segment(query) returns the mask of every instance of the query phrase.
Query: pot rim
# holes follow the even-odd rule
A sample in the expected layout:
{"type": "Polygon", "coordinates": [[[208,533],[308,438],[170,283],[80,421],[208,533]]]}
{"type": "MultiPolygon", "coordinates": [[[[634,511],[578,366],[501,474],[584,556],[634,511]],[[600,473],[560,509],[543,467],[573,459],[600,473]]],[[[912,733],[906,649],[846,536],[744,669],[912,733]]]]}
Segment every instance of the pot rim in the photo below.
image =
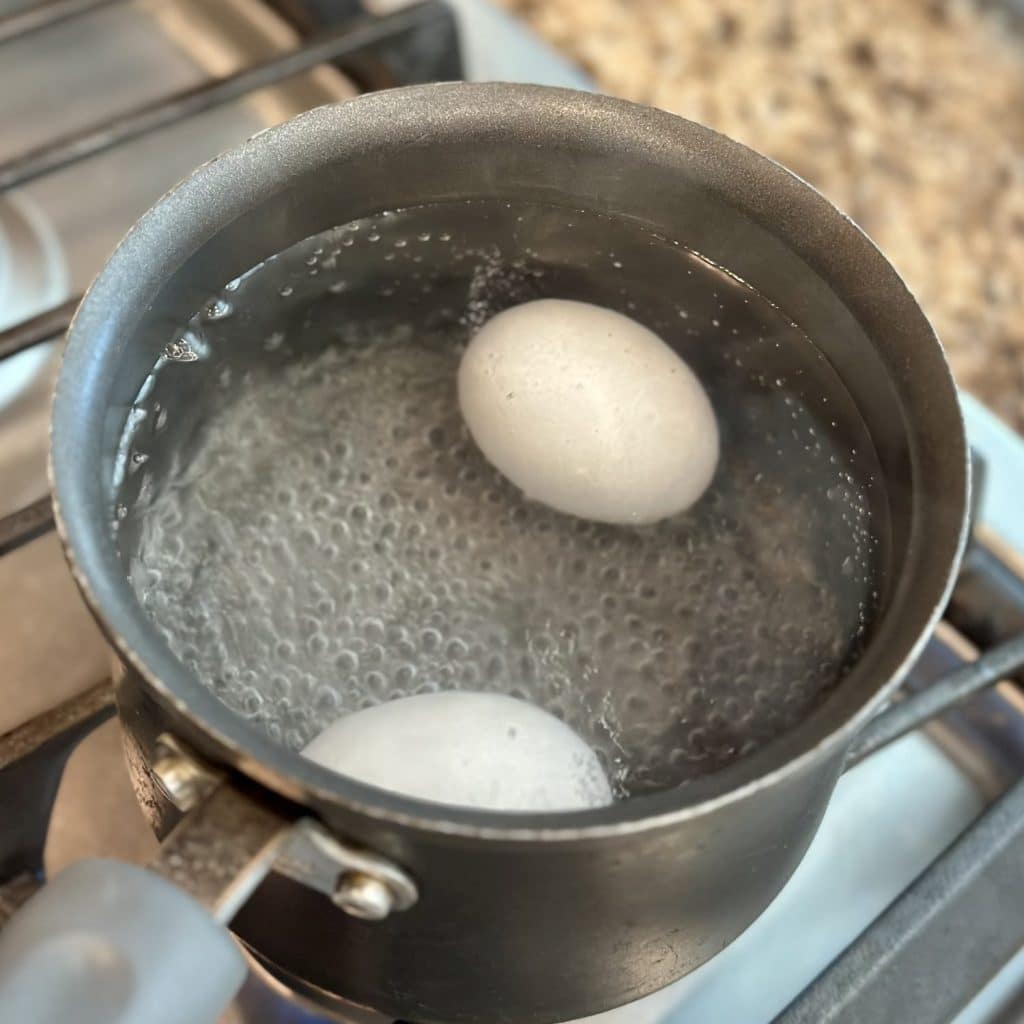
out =
{"type": "MultiPolygon", "coordinates": [[[[388,824],[476,840],[580,842],[672,825],[745,799],[817,764],[836,763],[854,734],[902,680],[927,641],[947,601],[966,540],[969,485],[968,449],[954,382],[934,332],[903,282],[870,239],[808,184],[778,164],[705,127],[656,109],[589,93],[533,85],[446,83],[390,90],[315,109],[260,134],[202,166],[162,198],[130,230],[88,290],[71,324],[53,403],[49,470],[57,527],[74,579],[112,644],[184,732],[199,735],[203,748],[282,796],[320,810],[339,809],[388,824]],[[601,809],[540,814],[480,811],[407,798],[342,776],[276,744],[221,703],[172,654],[154,625],[140,612],[114,546],[109,515],[85,515],[81,510],[96,505],[100,484],[95,478],[101,439],[83,428],[94,393],[126,344],[110,311],[127,306],[143,309],[148,299],[137,269],[184,242],[177,236],[217,233],[231,215],[218,204],[252,202],[275,189],[275,168],[284,162],[308,162],[311,168],[358,153],[361,142],[388,134],[387,144],[400,151],[413,127],[464,122],[470,130],[490,116],[489,127],[543,134],[554,145],[572,131],[589,144],[613,145],[643,159],[685,158],[724,190],[729,175],[761,186],[745,200],[769,222],[774,211],[784,211],[790,223],[825,223],[827,238],[816,237],[818,250],[838,239],[855,248],[859,269],[872,288],[872,307],[894,311],[914,346],[915,366],[928,369],[901,379],[901,398],[942,428],[942,471],[916,484],[909,548],[917,550],[879,626],[903,615],[900,641],[878,651],[881,627],[858,662],[815,712],[771,743],[711,775],[678,788],[631,798],[601,809]],[[942,494],[942,511],[930,511],[922,496],[942,494]],[[912,588],[906,579],[912,570],[925,577],[912,588]],[[932,571],[920,568],[930,556],[932,571]]],[[[862,326],[869,310],[836,290],[862,326]]],[[[912,442],[921,431],[904,410],[904,423],[912,442]]],[[[807,250],[828,268],[830,256],[816,251],[813,239],[807,250]]]]}

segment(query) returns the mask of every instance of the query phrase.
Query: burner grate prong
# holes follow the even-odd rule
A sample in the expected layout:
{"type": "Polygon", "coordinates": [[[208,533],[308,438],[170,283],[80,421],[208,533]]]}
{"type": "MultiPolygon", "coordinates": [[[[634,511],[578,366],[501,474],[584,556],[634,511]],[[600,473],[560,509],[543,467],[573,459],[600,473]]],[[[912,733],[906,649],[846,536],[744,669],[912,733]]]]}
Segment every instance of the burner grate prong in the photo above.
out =
{"type": "Polygon", "coordinates": [[[39,499],[31,504],[0,519],[0,557],[43,535],[55,527],[51,500],[48,496],[39,499]]]}
{"type": "Polygon", "coordinates": [[[986,689],[1024,665],[1024,634],[989,650],[977,659],[952,672],[919,692],[905,698],[879,714],[877,718],[866,726],[854,742],[847,757],[846,767],[850,767],[897,739],[932,720],[962,701],[986,689]]]}
{"type": "Polygon", "coordinates": [[[172,94],[23,154],[0,165],[0,191],[16,187],[137,138],[235,100],[325,63],[371,51],[399,36],[430,26],[438,17],[438,6],[433,3],[420,3],[383,17],[366,16],[346,21],[311,37],[298,48],[230,75],[172,94]]]}
{"type": "Polygon", "coordinates": [[[24,350],[63,335],[67,330],[81,297],[77,296],[0,332],[0,360],[13,356],[24,350]]]}
{"type": "Polygon", "coordinates": [[[49,2],[31,6],[24,10],[0,19],[0,45],[22,39],[36,32],[54,27],[61,23],[125,0],[51,0],[49,2]]]}
{"type": "Polygon", "coordinates": [[[1020,881],[1024,871],[1024,784],[1022,780],[985,812],[918,880],[776,1019],[775,1024],[855,1024],[867,1021],[912,1021],[916,1024],[942,1024],[953,1019],[1019,950],[1024,939],[1024,903],[1020,881]]]}
{"type": "Polygon", "coordinates": [[[4,826],[0,834],[0,927],[4,914],[14,910],[20,899],[29,896],[34,888],[30,880],[42,878],[44,849],[51,811],[66,761],[80,740],[114,715],[113,692],[110,680],[104,680],[10,731],[0,735],[0,806],[4,811],[4,826]]]}

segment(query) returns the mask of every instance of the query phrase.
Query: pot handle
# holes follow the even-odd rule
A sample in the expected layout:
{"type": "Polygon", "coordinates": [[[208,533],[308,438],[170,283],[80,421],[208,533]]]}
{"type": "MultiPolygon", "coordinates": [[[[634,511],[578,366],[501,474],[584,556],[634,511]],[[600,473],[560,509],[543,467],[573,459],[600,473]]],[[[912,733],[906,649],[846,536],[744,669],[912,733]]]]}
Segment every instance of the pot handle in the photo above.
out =
{"type": "Polygon", "coordinates": [[[293,822],[224,781],[176,825],[148,870],[113,860],[83,860],[72,865],[30,897],[0,932],[0,1005],[11,1019],[51,1024],[213,1024],[235,996],[248,973],[244,957],[224,926],[268,873],[291,836],[293,822]]]}
{"type": "Polygon", "coordinates": [[[229,934],[196,900],[149,870],[113,860],[92,859],[77,862],[50,881],[15,914],[0,935],[0,1002],[6,1019],[51,1024],[213,1024],[241,987],[247,972],[246,961],[229,934]]]}
{"type": "MultiPolygon", "coordinates": [[[[374,921],[414,905],[419,895],[415,884],[401,868],[371,851],[341,841],[314,819],[296,816],[293,806],[273,806],[269,794],[246,791],[244,779],[226,779],[170,737],[160,738],[170,757],[162,763],[163,780],[173,780],[179,804],[187,813],[167,837],[149,870],[106,859],[77,862],[26,900],[0,932],[0,1002],[6,1019],[58,1024],[212,1024],[229,1004],[247,975],[246,961],[225,927],[272,869],[329,897],[344,913],[374,921]]],[[[0,916],[39,883],[27,871],[0,889],[0,916]]]]}
{"type": "Polygon", "coordinates": [[[992,648],[977,659],[948,674],[940,682],[895,702],[871,718],[852,742],[843,765],[844,772],[867,757],[965,700],[995,684],[1024,664],[1024,636],[1020,636],[992,648]]]}

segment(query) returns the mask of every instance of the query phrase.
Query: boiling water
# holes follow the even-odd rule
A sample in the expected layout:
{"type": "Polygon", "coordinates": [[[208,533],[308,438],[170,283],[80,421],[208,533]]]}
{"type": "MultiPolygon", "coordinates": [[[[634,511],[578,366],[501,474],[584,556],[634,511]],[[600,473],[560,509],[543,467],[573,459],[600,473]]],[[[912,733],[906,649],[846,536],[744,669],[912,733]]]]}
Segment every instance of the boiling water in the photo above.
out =
{"type": "Polygon", "coordinates": [[[861,649],[881,585],[885,535],[884,498],[871,444],[845,390],[818,350],[771,303],[676,243],[626,223],[551,207],[479,202],[408,209],[357,222],[302,243],[229,285],[167,348],[136,408],[123,449],[126,482],[120,518],[136,593],[178,657],[230,707],[286,746],[298,750],[339,715],[404,695],[457,687],[529,698],[563,718],[595,748],[622,796],[662,788],[711,772],[792,727],[837,683],[861,649]],[[722,458],[712,487],[694,508],[660,524],[640,528],[594,524],[530,503],[477,452],[460,418],[455,382],[460,353],[473,328],[504,307],[542,295],[596,301],[642,320],[682,353],[707,387],[721,426],[722,458]],[[174,417],[159,399],[190,387],[209,415],[174,417]]]}

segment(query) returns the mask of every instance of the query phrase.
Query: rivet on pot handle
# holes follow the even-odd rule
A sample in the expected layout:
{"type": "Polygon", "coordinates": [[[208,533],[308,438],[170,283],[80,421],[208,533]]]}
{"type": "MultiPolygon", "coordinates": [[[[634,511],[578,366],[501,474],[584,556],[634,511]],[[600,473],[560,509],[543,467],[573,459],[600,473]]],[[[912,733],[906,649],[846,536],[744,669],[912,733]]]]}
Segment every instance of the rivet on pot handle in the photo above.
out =
{"type": "Polygon", "coordinates": [[[261,801],[252,798],[168,736],[163,738],[155,769],[173,802],[192,808],[165,840],[149,871],[114,861],[80,860],[41,889],[10,919],[0,936],[0,1004],[37,1024],[60,1024],[69,1019],[107,1024],[212,1024],[236,994],[246,975],[245,961],[223,926],[228,923],[272,869],[330,897],[345,913],[375,921],[414,905],[418,896],[415,882],[400,868],[374,853],[343,843],[310,817],[289,821],[261,801]]]}
{"type": "Polygon", "coordinates": [[[228,922],[271,869],[332,899],[340,908],[356,917],[376,921],[413,906],[419,895],[415,884],[405,871],[379,855],[339,840],[311,817],[289,822],[265,805],[223,781],[223,774],[205,763],[173,737],[161,736],[153,770],[158,782],[179,809],[191,811],[167,837],[152,867],[202,902],[220,920],[228,922]],[[206,796],[197,808],[197,794],[206,796]]]}
{"type": "Polygon", "coordinates": [[[174,736],[165,733],[158,738],[154,762],[151,770],[153,776],[164,795],[175,808],[183,813],[190,811],[202,800],[209,796],[223,780],[224,774],[189,752],[174,736]]]}

